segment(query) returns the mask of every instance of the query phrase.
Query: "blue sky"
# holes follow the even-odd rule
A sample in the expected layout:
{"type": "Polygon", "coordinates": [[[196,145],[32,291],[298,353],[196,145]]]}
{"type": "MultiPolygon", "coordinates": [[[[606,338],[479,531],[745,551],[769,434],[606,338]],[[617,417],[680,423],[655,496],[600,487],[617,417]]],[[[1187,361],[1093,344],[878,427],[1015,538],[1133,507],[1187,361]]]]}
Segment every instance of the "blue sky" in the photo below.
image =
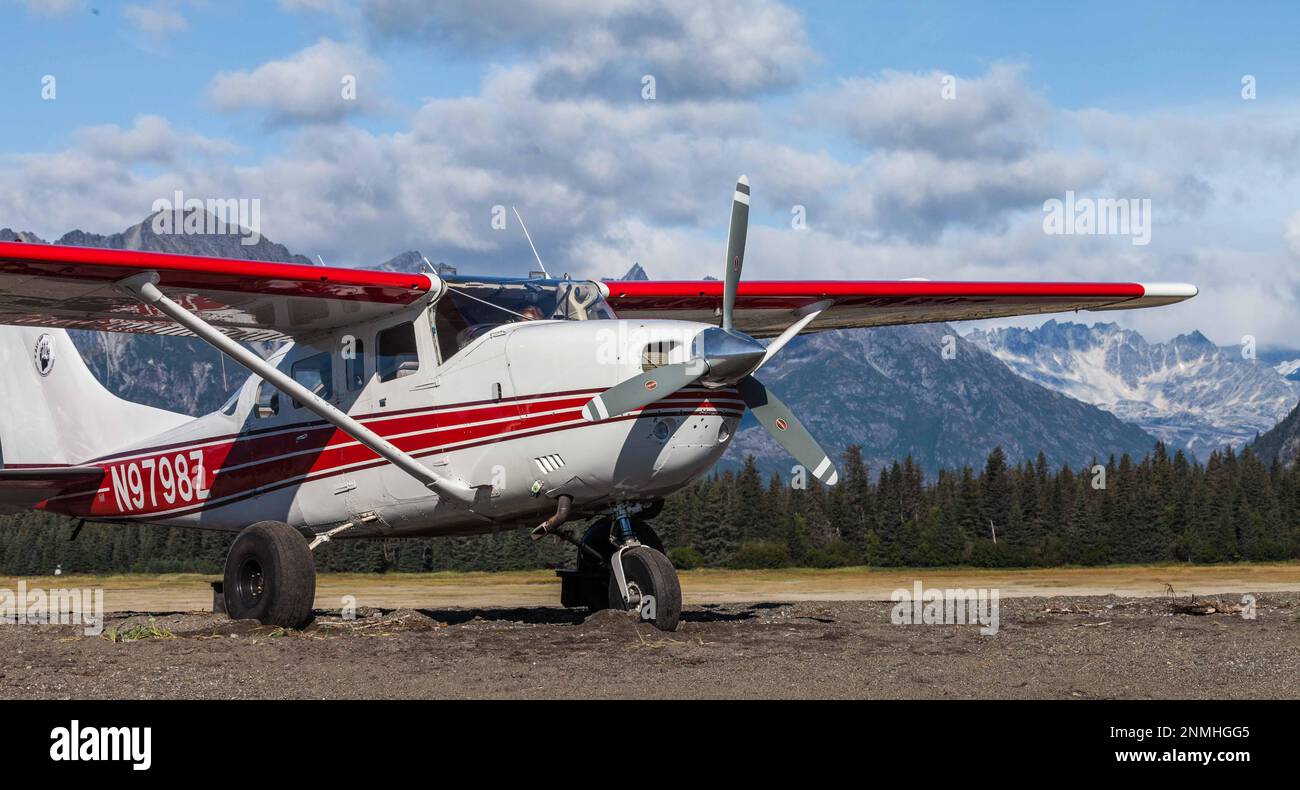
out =
{"type": "MultiPolygon", "coordinates": [[[[817,60],[808,78],[829,83],[845,76],[871,75],[886,69],[976,74],[997,61],[1031,64],[1030,83],[1058,107],[1136,109],[1236,103],[1242,74],[1256,74],[1267,100],[1294,100],[1300,90],[1300,47],[1296,47],[1300,5],[1287,2],[1254,3],[1248,8],[1213,2],[1094,3],[1083,13],[1071,5],[1024,2],[792,2],[802,12],[817,60]]],[[[216,72],[255,66],[301,49],[326,36],[347,40],[364,36],[334,18],[292,13],[271,2],[178,3],[189,29],[159,38],[143,33],[122,12],[127,3],[79,3],[65,13],[7,13],[6,45],[0,52],[0,89],[10,100],[11,122],[0,126],[0,146],[9,151],[52,150],[65,143],[73,130],[85,124],[128,123],[140,113],[165,113],[171,120],[206,134],[236,136],[247,151],[266,151],[277,139],[260,128],[213,113],[203,91],[216,72]],[[56,72],[66,102],[41,102],[38,79],[56,72]]],[[[380,50],[391,68],[387,86],[399,103],[412,110],[426,97],[472,95],[492,61],[469,53],[385,43],[380,50]]],[[[396,128],[395,118],[371,120],[371,129],[396,128]]]]}
{"type": "Polygon", "coordinates": [[[1150,109],[1154,107],[1236,101],[1241,74],[1255,74],[1269,84],[1269,93],[1276,98],[1296,96],[1299,59],[1295,44],[1300,5],[1282,2],[1239,4],[1207,2],[1098,2],[1086,4],[1023,2],[826,3],[813,1],[796,4],[805,12],[811,38],[825,59],[824,78],[886,69],[911,70],[943,69],[957,73],[974,73],[999,60],[1032,64],[1032,84],[1057,106],[1078,109],[1092,107],[1150,109]]]}
{"type": "Polygon", "coordinates": [[[322,0],[217,3],[213,0],[144,0],[134,3],[4,0],[7,45],[0,49],[0,86],[8,100],[0,137],[0,224],[54,238],[75,227],[108,234],[141,220],[154,199],[180,188],[195,196],[259,198],[264,234],[304,254],[342,263],[371,264],[411,248],[471,270],[517,274],[531,257],[521,235],[489,226],[493,206],[519,204],[547,258],[579,275],[608,276],[639,260],[655,276],[699,277],[720,258],[731,179],[747,171],[755,190],[755,276],[1183,280],[1202,286],[1195,306],[1117,317],[1158,338],[1199,328],[1224,345],[1250,333],[1264,345],[1300,345],[1290,336],[1300,292],[1300,49],[1294,45],[1300,10],[1295,4],[1143,3],[1066,4],[612,0],[582,9],[565,0],[485,0],[480,3],[322,0]],[[1091,196],[1152,200],[1155,222],[1151,245],[1135,246],[1128,237],[1053,237],[1042,231],[1043,202],[1069,191],[1091,196]],[[360,101],[339,104],[338,76],[359,74],[360,101]],[[941,101],[938,80],[956,77],[956,101],[941,101]],[[645,73],[659,81],[654,102],[639,95],[645,73]],[[42,100],[41,78],[57,78],[57,100],[42,100]],[[1256,78],[1257,99],[1243,101],[1241,78],[1256,78]],[[807,228],[790,226],[796,206],[807,213],[807,228]]]}

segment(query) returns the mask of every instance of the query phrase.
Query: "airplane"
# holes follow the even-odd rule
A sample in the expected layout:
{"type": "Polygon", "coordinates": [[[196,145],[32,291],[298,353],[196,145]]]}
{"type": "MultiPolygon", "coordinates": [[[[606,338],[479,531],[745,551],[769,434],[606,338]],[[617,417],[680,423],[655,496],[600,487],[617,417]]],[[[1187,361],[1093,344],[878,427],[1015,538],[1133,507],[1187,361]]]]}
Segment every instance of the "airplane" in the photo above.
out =
{"type": "Polygon", "coordinates": [[[37,509],[86,522],[166,525],[237,533],[225,562],[221,594],[229,617],[298,629],[312,620],[316,578],[312,551],[334,539],[467,535],[533,526],[533,538],[555,536],[576,545],[577,566],[561,573],[561,602],[565,607],[620,608],[666,632],[677,628],[682,608],[680,582],[651,523],[668,495],[707,474],[726,450],[746,410],[822,485],[836,484],[836,467],[804,425],[755,375],[798,333],[1083,310],[1123,310],[1173,304],[1197,295],[1185,284],[895,281],[742,281],[751,189],[743,175],[734,188],[723,280],[606,281],[391,272],[15,242],[0,242],[0,513],[37,509]],[[71,329],[199,337],[252,374],[219,410],[198,418],[121,400],[95,380],[65,332],[71,329]],[[578,519],[589,523],[581,539],[563,527],[578,519]],[[265,358],[246,344],[279,341],[265,358]]]}

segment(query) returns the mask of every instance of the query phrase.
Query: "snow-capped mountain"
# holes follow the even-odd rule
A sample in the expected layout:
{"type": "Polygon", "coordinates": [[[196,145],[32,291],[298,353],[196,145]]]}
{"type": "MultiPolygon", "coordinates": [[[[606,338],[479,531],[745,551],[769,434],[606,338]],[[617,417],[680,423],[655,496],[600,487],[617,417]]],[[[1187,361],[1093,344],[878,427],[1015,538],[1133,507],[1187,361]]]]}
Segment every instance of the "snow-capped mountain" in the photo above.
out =
{"type": "Polygon", "coordinates": [[[989,350],[1017,373],[1037,383],[1099,407],[1154,434],[1172,447],[1188,449],[1202,459],[1225,444],[1239,446],[1271,428],[1286,416],[1300,398],[1300,382],[1288,380],[1276,368],[1260,360],[1245,358],[1236,347],[1220,348],[1199,332],[1181,335],[1165,343],[1149,343],[1138,333],[1110,323],[1090,325],[1050,320],[1037,329],[1011,328],[973,331],[966,339],[989,350]]]}
{"type": "Polygon", "coordinates": [[[1290,380],[1300,380],[1300,359],[1294,359],[1278,364],[1273,368],[1282,376],[1290,380]]]}
{"type": "MultiPolygon", "coordinates": [[[[1013,463],[1031,460],[1041,451],[1052,466],[1068,464],[1077,470],[1092,460],[1127,453],[1137,459],[1150,452],[1155,442],[1153,435],[1098,408],[1021,378],[983,349],[966,342],[949,324],[929,324],[815,333],[794,338],[761,372],[761,380],[794,411],[836,461],[849,444],[861,445],[863,458],[873,470],[909,455],[932,477],[939,468],[981,467],[994,447],[999,445],[1013,463]],[[953,357],[945,358],[942,352],[950,337],[955,345],[953,357]]],[[[765,474],[775,470],[787,475],[793,463],[786,452],[748,415],[722,463],[737,466],[752,453],[765,474]]]]}

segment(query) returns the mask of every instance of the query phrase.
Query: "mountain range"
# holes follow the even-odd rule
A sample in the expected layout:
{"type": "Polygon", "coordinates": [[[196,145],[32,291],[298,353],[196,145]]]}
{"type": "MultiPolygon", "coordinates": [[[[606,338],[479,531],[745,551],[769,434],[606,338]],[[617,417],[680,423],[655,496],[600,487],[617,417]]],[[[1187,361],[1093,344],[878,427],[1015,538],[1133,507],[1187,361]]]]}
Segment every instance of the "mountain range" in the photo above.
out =
{"type": "MultiPolygon", "coordinates": [[[[940,468],[981,467],[991,449],[1000,445],[1010,461],[1021,462],[1042,452],[1053,466],[1067,464],[1076,469],[1096,459],[1127,453],[1140,458],[1156,444],[1153,436],[1099,409],[1019,377],[990,353],[967,341],[947,324],[926,324],[818,333],[797,337],[763,369],[761,377],[834,456],[851,444],[861,445],[865,462],[875,468],[910,455],[931,476],[940,468]]],[[[782,449],[748,415],[723,461],[738,464],[751,453],[765,470],[787,472],[792,464],[782,449]]]]}
{"type": "Polygon", "coordinates": [[[1279,370],[1262,360],[1250,357],[1237,347],[1219,347],[1199,332],[1180,335],[1164,343],[1150,343],[1138,333],[1111,323],[1083,324],[1050,320],[1035,329],[1015,327],[972,331],[966,339],[992,353],[1020,376],[1077,399],[1095,405],[1153,434],[1172,447],[1189,450],[1202,460],[1227,444],[1238,448],[1281,421],[1300,399],[1300,381],[1286,380],[1279,370]]]}

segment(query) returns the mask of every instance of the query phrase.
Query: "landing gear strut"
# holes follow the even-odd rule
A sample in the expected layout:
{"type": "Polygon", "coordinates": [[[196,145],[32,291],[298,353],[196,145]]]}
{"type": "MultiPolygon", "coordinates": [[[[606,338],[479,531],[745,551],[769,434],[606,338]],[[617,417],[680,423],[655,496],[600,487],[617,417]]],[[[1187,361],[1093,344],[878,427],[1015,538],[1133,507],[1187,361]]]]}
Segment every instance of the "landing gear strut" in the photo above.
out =
{"type": "Polygon", "coordinates": [[[560,571],[562,583],[562,604],[567,607],[585,607],[593,611],[612,608],[638,612],[642,620],[651,622],[660,630],[671,631],[676,629],[681,614],[681,592],[675,569],[664,554],[661,541],[639,512],[624,506],[616,509],[612,516],[595,521],[580,542],[576,571],[560,571]]]}
{"type": "Polygon", "coordinates": [[[225,563],[223,592],[226,611],[232,619],[255,619],[263,624],[298,629],[311,621],[315,590],[315,573],[314,560],[304,536],[288,525],[280,522],[263,521],[244,528],[232,545],[225,563]]]}

